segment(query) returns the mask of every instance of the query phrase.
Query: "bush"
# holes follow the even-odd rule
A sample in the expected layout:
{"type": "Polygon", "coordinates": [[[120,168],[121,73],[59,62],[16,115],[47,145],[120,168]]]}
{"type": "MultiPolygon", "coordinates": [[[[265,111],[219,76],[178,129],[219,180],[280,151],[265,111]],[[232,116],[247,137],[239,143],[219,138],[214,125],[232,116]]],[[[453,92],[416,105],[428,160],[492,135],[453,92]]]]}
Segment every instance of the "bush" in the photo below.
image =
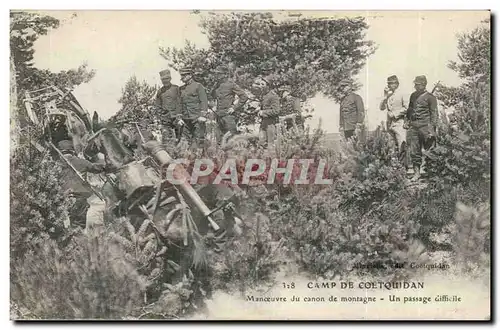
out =
{"type": "Polygon", "coordinates": [[[391,138],[389,134],[385,129],[378,127],[372,136],[368,138],[365,142],[360,141],[354,144],[348,143],[344,146],[344,153],[348,154],[349,160],[341,167],[337,165],[336,179],[334,186],[336,199],[341,210],[353,209],[357,210],[363,214],[367,212],[372,208],[386,199],[398,196],[406,186],[406,182],[405,177],[406,173],[404,167],[398,162],[394,148],[391,148],[391,138]]]}
{"type": "Polygon", "coordinates": [[[11,258],[16,259],[48,239],[53,239],[59,243],[64,243],[71,233],[66,227],[65,222],[69,221],[68,210],[72,203],[61,190],[62,183],[60,175],[62,167],[60,163],[52,160],[47,152],[41,153],[29,144],[21,144],[16,150],[11,160],[10,191],[10,217],[11,225],[10,242],[11,258]]]}
{"type": "Polygon", "coordinates": [[[410,206],[407,200],[410,194],[406,184],[404,168],[397,162],[394,150],[389,142],[390,137],[384,129],[379,128],[366,141],[350,142],[342,145],[340,154],[330,154],[329,173],[334,185],[308,190],[306,194],[302,188],[292,187],[293,190],[302,189],[301,194],[295,193],[284,195],[274,202],[269,203],[267,211],[272,219],[271,231],[276,240],[283,239],[301,267],[313,274],[331,278],[337,275],[346,276],[350,274],[371,272],[379,275],[388,274],[387,270],[375,267],[364,269],[355,268],[356,264],[364,265],[375,264],[387,266],[403,262],[418,230],[418,223],[409,219],[410,206]]]}
{"type": "Polygon", "coordinates": [[[24,259],[16,261],[11,270],[11,299],[21,306],[31,311],[36,318],[47,319],[119,319],[134,312],[142,303],[145,281],[137,272],[133,264],[127,261],[123,251],[116,245],[111,243],[104,234],[93,234],[89,236],[79,236],[65,249],[60,249],[53,241],[47,240],[37,250],[27,253],[24,259]]]}
{"type": "Polygon", "coordinates": [[[257,213],[253,217],[245,222],[246,226],[243,236],[231,238],[224,244],[220,253],[211,253],[212,274],[213,288],[230,292],[237,291],[243,294],[248,288],[253,288],[262,283],[269,283],[277,271],[284,261],[281,241],[275,241],[271,235],[271,220],[263,214],[257,213]]]}
{"type": "Polygon", "coordinates": [[[452,231],[452,238],[455,243],[453,247],[456,261],[461,265],[462,269],[467,272],[480,272],[490,268],[491,238],[490,207],[489,203],[483,203],[475,207],[470,207],[458,201],[456,205],[455,222],[452,231]]]}

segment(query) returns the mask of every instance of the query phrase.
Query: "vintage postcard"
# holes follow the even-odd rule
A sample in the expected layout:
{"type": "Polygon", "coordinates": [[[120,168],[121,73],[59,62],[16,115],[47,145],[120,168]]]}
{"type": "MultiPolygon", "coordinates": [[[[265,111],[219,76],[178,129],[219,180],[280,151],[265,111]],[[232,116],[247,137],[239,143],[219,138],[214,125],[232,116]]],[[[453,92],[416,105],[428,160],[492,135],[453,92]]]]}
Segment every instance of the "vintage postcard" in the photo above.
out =
{"type": "Polygon", "coordinates": [[[10,170],[10,319],[16,320],[491,320],[491,20],[489,11],[152,11],[52,11],[10,10],[10,170]]]}

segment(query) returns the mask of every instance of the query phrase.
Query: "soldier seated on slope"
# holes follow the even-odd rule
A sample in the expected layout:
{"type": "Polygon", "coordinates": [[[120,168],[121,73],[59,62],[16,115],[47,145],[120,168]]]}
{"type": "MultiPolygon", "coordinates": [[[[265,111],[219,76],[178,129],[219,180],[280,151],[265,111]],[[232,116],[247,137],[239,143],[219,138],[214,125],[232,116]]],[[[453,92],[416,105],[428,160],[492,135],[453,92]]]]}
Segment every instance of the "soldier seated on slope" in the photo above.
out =
{"type": "MultiPolygon", "coordinates": [[[[70,209],[70,221],[72,225],[76,225],[82,228],[86,228],[86,218],[87,212],[90,206],[87,200],[92,194],[92,190],[82,180],[67,164],[64,164],[64,168],[62,173],[63,181],[63,191],[71,198],[75,199],[75,202],[70,209]]],[[[68,140],[63,140],[58,143],[58,148],[71,165],[81,174],[84,175],[87,173],[99,173],[103,172],[105,168],[105,164],[92,163],[84,159],[77,157],[74,150],[72,141],[68,140]]]]}

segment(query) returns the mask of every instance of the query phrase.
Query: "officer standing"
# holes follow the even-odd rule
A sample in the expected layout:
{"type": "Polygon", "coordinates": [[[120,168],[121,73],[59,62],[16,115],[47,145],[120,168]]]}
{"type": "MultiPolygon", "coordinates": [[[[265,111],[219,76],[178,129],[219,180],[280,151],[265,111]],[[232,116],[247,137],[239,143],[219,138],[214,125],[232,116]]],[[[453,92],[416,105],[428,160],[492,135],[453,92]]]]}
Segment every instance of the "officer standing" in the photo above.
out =
{"type": "Polygon", "coordinates": [[[201,83],[195,81],[193,77],[194,71],[191,67],[187,67],[180,70],[181,79],[184,84],[180,89],[182,113],[182,123],[193,140],[192,143],[193,148],[196,148],[204,146],[205,138],[206,125],[208,106],[208,100],[205,88],[201,83]]]}
{"type": "Polygon", "coordinates": [[[216,113],[217,119],[222,136],[228,132],[234,135],[237,134],[237,126],[236,117],[233,113],[241,110],[243,106],[247,101],[248,97],[245,92],[229,75],[229,71],[227,67],[219,67],[216,72],[218,82],[216,87],[213,92],[213,98],[217,100],[217,107],[216,113]],[[236,104],[234,104],[235,96],[238,96],[238,100],[236,104]]]}
{"type": "Polygon", "coordinates": [[[409,129],[410,151],[411,159],[414,169],[414,175],[413,180],[418,180],[420,176],[420,168],[423,160],[422,149],[428,150],[433,144],[435,139],[438,114],[437,103],[437,98],[426,90],[427,82],[426,76],[422,75],[416,77],[414,81],[415,92],[411,94],[407,113],[407,117],[409,124],[409,129]]]}
{"type": "Polygon", "coordinates": [[[158,92],[154,104],[155,107],[160,110],[160,118],[165,129],[161,132],[165,135],[165,131],[171,131],[175,132],[176,138],[180,139],[177,122],[181,117],[181,103],[179,86],[175,85],[171,83],[171,75],[170,70],[166,69],[159,72],[161,81],[163,85],[158,92]]]}
{"type": "Polygon", "coordinates": [[[276,139],[276,125],[279,121],[279,117],[281,110],[279,97],[270,87],[268,82],[262,78],[257,78],[254,82],[254,88],[258,91],[261,98],[261,110],[257,113],[262,119],[260,127],[261,135],[261,142],[266,143],[267,141],[267,146],[273,145],[276,139]]]}
{"type": "MultiPolygon", "coordinates": [[[[75,199],[75,202],[69,211],[71,224],[85,229],[86,225],[87,212],[90,206],[87,200],[92,194],[91,189],[86,186],[72,169],[66,166],[62,172],[63,184],[63,191],[70,197],[75,199]]],[[[79,173],[84,175],[87,173],[100,173],[104,171],[106,165],[97,163],[92,163],[84,159],[78,158],[75,154],[72,141],[70,140],[63,140],[58,143],[58,148],[66,159],[79,173]]]]}
{"type": "Polygon", "coordinates": [[[406,112],[408,107],[407,100],[399,89],[399,81],[397,75],[393,75],[387,78],[387,86],[384,90],[384,98],[379,106],[381,111],[387,110],[387,129],[392,136],[398,152],[398,158],[405,167],[408,167],[406,141],[406,131],[404,127],[404,121],[406,117],[406,112]]]}
{"type": "Polygon", "coordinates": [[[365,111],[363,101],[360,95],[354,93],[354,89],[352,84],[348,82],[343,82],[340,86],[341,90],[340,111],[340,126],[342,131],[343,129],[345,140],[354,137],[356,131],[362,131],[364,122],[365,111]]]}

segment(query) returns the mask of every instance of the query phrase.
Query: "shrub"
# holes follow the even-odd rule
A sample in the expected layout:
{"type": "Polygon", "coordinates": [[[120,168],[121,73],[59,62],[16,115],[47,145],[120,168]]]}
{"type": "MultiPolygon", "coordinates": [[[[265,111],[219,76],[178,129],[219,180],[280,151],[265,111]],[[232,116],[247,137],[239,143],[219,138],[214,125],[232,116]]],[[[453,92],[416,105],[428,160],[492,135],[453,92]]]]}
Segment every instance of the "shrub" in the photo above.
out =
{"type": "Polygon", "coordinates": [[[343,147],[343,152],[348,155],[349,159],[343,166],[337,166],[336,177],[334,185],[336,199],[341,210],[345,210],[354,208],[363,214],[387,198],[397,196],[406,186],[405,174],[405,169],[398,161],[394,150],[391,146],[390,140],[391,138],[387,131],[382,127],[378,127],[371,137],[367,138],[366,142],[359,141],[354,144],[348,143],[343,147]]]}
{"type": "Polygon", "coordinates": [[[452,230],[453,248],[456,261],[460,264],[463,270],[467,272],[476,272],[490,268],[491,238],[490,207],[489,203],[483,203],[475,207],[470,207],[458,201],[456,205],[455,222],[452,230]]]}
{"type": "Polygon", "coordinates": [[[213,288],[231,292],[236,290],[243,294],[249,288],[255,288],[256,285],[263,283],[269,283],[272,279],[272,275],[276,273],[283,261],[282,241],[274,241],[271,232],[271,220],[266,216],[257,212],[255,216],[245,222],[246,226],[243,236],[231,238],[224,244],[220,253],[212,252],[210,255],[211,261],[213,288]]]}
{"type": "Polygon", "coordinates": [[[68,212],[71,202],[61,190],[62,182],[60,177],[61,169],[61,164],[51,159],[48,152],[40,152],[29,144],[21,144],[16,150],[11,160],[10,191],[10,215],[11,223],[10,242],[11,258],[15,259],[23,255],[28,251],[35,248],[38,244],[50,238],[63,244],[71,233],[66,227],[65,221],[69,221],[68,212]]]}
{"type": "Polygon", "coordinates": [[[79,236],[65,249],[60,249],[52,240],[46,240],[42,246],[37,250],[27,253],[24,259],[16,261],[11,270],[11,298],[19,305],[31,311],[36,318],[47,319],[119,319],[134,312],[142,303],[145,280],[140,276],[132,263],[128,262],[122,250],[116,244],[112,244],[104,233],[95,233],[88,236],[79,236]]]}

